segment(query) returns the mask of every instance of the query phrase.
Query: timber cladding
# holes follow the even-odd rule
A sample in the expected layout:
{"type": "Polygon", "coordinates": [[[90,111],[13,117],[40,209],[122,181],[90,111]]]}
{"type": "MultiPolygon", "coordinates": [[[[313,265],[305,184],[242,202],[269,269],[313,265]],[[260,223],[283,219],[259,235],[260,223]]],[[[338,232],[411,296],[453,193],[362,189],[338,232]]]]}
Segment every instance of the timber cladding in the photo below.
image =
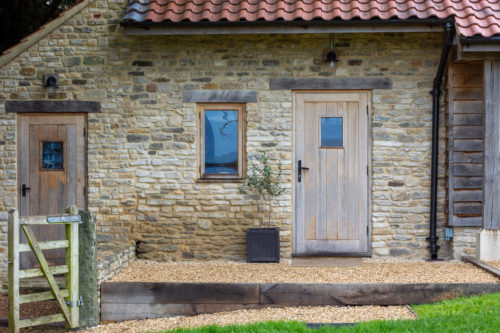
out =
{"type": "Polygon", "coordinates": [[[476,64],[455,64],[450,66],[448,75],[449,147],[449,226],[482,226],[483,196],[484,140],[484,130],[483,119],[484,115],[483,94],[483,66],[481,62],[476,64]]]}
{"type": "Polygon", "coordinates": [[[500,283],[460,283],[454,284],[440,283],[402,284],[329,284],[315,283],[305,284],[283,283],[180,283],[158,282],[106,282],[101,285],[101,321],[121,321],[135,319],[208,313],[275,306],[378,305],[391,305],[420,304],[458,297],[500,291],[500,283]]]}

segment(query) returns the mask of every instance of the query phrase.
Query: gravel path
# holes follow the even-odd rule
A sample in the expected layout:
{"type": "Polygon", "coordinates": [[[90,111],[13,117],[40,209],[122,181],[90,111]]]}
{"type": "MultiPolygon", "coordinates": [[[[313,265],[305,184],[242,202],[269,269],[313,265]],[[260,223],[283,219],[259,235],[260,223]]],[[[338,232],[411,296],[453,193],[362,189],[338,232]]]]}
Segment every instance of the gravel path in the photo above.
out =
{"type": "Polygon", "coordinates": [[[281,308],[268,308],[256,310],[242,310],[212,314],[206,314],[189,317],[173,317],[115,323],[103,324],[96,327],[82,331],[86,333],[95,332],[128,332],[126,333],[153,331],[167,330],[179,328],[192,328],[215,324],[223,326],[238,324],[245,324],[271,320],[276,321],[280,320],[287,321],[293,320],[314,323],[348,323],[374,320],[379,319],[383,320],[414,319],[414,315],[405,306],[389,306],[385,307],[377,306],[361,306],[357,307],[303,307],[281,308]]]}
{"type": "Polygon", "coordinates": [[[487,264],[500,270],[500,261],[487,261],[489,262],[484,262],[487,264]]]}
{"type": "MultiPolygon", "coordinates": [[[[472,265],[457,261],[443,262],[394,262],[367,260],[361,266],[347,267],[296,267],[285,264],[254,264],[227,262],[196,262],[162,263],[143,260],[139,260],[124,269],[110,281],[143,281],[156,282],[160,281],[183,282],[285,282],[312,283],[316,282],[333,283],[431,283],[435,282],[456,283],[479,282],[500,282],[495,277],[472,265]]],[[[399,306],[380,307],[376,306],[361,306],[359,307],[313,307],[269,308],[254,310],[244,310],[187,317],[174,317],[104,324],[81,332],[140,332],[164,330],[185,327],[197,327],[214,324],[221,325],[243,324],[271,320],[294,320],[315,323],[356,322],[380,319],[413,319],[414,315],[405,307],[399,306]]],[[[53,301],[42,303],[35,307],[25,308],[23,315],[31,316],[52,313],[57,307],[53,301]]],[[[7,296],[0,296],[0,314],[6,317],[7,311],[7,296]]],[[[500,269],[500,261],[487,263],[500,269]]],[[[42,332],[48,329],[34,329],[30,332],[42,332]]],[[[7,331],[0,328],[0,332],[7,331]]]]}
{"type": "Polygon", "coordinates": [[[158,282],[162,281],[175,282],[239,282],[258,283],[262,282],[347,283],[439,283],[498,282],[499,280],[486,272],[470,264],[457,261],[445,262],[366,262],[362,265],[353,267],[296,267],[285,264],[254,264],[227,262],[196,262],[162,263],[144,260],[139,260],[124,269],[109,281],[135,281],[158,282]]]}

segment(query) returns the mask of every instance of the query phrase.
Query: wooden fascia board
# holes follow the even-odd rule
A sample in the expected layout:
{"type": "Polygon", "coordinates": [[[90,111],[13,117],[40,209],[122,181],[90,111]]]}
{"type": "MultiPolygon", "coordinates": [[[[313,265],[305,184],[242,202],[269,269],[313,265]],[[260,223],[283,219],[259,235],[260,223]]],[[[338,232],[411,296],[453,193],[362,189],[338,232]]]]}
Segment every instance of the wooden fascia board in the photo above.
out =
{"type": "Polygon", "coordinates": [[[227,35],[250,34],[302,34],[325,33],[373,33],[396,32],[442,32],[444,28],[440,25],[408,24],[399,26],[397,25],[344,25],[318,25],[306,26],[282,24],[282,25],[229,26],[231,25],[224,26],[218,25],[211,26],[207,25],[201,26],[178,26],[172,25],[164,26],[160,25],[156,26],[142,26],[124,25],[124,33],[131,36],[136,35],[227,35]]]}
{"type": "Polygon", "coordinates": [[[0,67],[4,66],[23,52],[45,37],[53,31],[82,10],[95,1],[96,0],[81,0],[80,2],[72,7],[61,13],[58,17],[42,26],[37,30],[23,39],[18,43],[5,51],[3,55],[0,56],[0,67]]]}
{"type": "Polygon", "coordinates": [[[463,45],[462,43],[461,50],[461,51],[465,53],[469,52],[478,53],[489,53],[493,52],[495,53],[500,52],[500,43],[498,44],[490,44],[484,43],[486,44],[479,44],[463,45]]]}

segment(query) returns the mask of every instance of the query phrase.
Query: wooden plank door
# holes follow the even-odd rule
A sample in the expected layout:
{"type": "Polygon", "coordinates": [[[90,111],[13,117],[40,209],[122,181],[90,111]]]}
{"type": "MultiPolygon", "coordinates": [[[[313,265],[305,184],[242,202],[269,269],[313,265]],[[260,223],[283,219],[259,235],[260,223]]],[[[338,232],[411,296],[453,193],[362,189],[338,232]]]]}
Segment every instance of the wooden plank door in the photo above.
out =
{"type": "Polygon", "coordinates": [[[368,92],[323,92],[307,93],[294,94],[295,120],[295,160],[296,164],[295,183],[295,208],[294,255],[357,255],[369,253],[368,210],[368,164],[369,148],[368,125],[368,92]]]}
{"type": "MultiPolygon", "coordinates": [[[[18,197],[20,216],[46,215],[64,213],[65,208],[71,205],[77,205],[81,210],[86,208],[85,188],[86,184],[86,114],[28,114],[26,115],[19,115],[18,122],[19,139],[18,144],[18,166],[19,170],[18,197]]],[[[33,228],[38,241],[64,239],[64,227],[57,225],[52,226],[37,226],[33,228]]],[[[46,259],[52,264],[62,264],[64,260],[64,250],[51,250],[46,252],[46,259]]],[[[21,265],[25,268],[36,264],[36,260],[33,255],[21,255],[21,265]]],[[[25,233],[21,233],[23,238],[25,233]]]]}

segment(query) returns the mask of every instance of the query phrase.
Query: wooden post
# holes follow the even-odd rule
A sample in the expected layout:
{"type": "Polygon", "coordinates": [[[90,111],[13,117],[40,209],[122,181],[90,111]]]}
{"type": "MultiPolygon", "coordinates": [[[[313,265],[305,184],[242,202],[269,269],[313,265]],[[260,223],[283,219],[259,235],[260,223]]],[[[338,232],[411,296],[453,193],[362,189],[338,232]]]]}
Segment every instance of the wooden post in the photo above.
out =
{"type": "Polygon", "coordinates": [[[489,230],[500,230],[500,205],[498,204],[500,199],[500,103],[500,61],[496,60],[486,60],[484,64],[485,100],[485,139],[484,198],[483,214],[484,220],[484,229],[489,230]]]}
{"type": "Polygon", "coordinates": [[[19,333],[19,256],[19,240],[20,242],[19,234],[20,230],[19,225],[19,215],[17,210],[9,210],[8,225],[8,294],[9,304],[8,327],[8,333],[19,333]]]}
{"type": "MultiPolygon", "coordinates": [[[[79,307],[78,303],[79,297],[79,256],[78,252],[79,246],[79,241],[78,232],[79,228],[78,223],[70,223],[65,225],[66,238],[69,242],[69,246],[65,252],[66,263],[69,267],[69,271],[66,275],[66,288],[69,292],[68,300],[70,301],[70,322],[68,323],[71,328],[75,328],[79,326],[79,307]]],[[[78,215],[78,208],[75,206],[71,206],[70,211],[71,215],[78,215]]]]}

